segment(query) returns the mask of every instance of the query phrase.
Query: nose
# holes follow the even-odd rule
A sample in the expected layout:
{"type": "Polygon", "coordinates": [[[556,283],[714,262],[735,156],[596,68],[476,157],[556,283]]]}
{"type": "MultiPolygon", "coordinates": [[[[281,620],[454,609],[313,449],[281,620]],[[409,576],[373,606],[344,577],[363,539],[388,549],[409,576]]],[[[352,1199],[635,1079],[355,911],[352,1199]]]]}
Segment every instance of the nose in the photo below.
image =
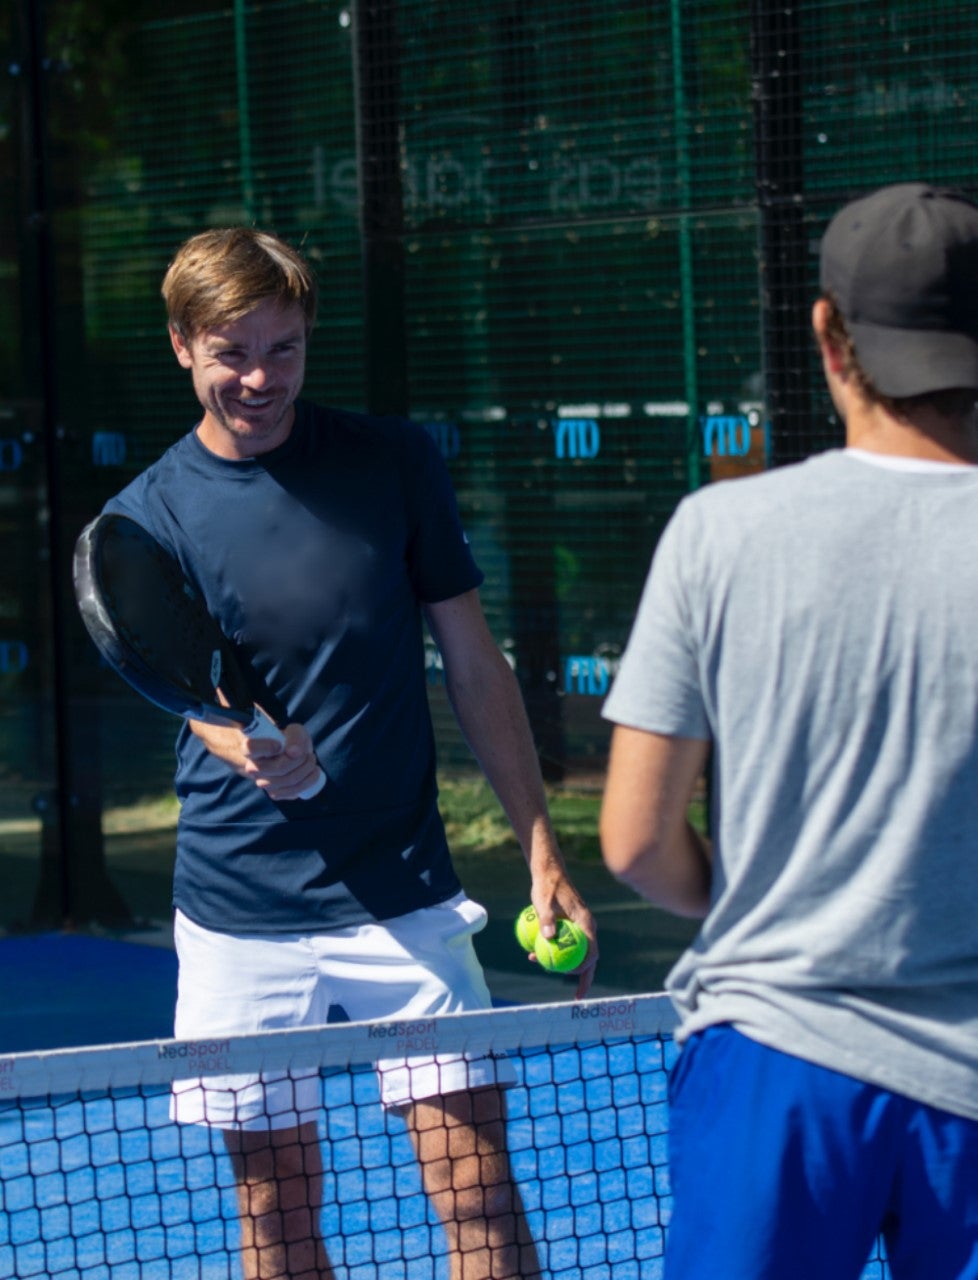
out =
{"type": "Polygon", "coordinates": [[[243,385],[253,390],[260,390],[266,385],[268,378],[262,362],[255,362],[241,377],[241,381],[243,385]]]}

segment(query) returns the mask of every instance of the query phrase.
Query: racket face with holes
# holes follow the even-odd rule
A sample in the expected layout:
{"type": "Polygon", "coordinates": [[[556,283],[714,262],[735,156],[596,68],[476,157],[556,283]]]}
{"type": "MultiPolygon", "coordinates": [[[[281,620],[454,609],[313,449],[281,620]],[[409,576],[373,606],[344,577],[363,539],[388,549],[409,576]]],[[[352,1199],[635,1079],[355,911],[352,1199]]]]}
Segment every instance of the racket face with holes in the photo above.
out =
{"type": "Polygon", "coordinates": [[[244,678],[227,641],[199,593],[188,580],[177,562],[139,523],[119,514],[104,514],[85,528],[76,543],[73,571],[76,598],[86,628],[103,657],[137,692],[163,709],[185,717],[245,725],[253,721],[255,709],[244,678]],[[217,696],[218,687],[230,705],[225,706],[217,696]]]}

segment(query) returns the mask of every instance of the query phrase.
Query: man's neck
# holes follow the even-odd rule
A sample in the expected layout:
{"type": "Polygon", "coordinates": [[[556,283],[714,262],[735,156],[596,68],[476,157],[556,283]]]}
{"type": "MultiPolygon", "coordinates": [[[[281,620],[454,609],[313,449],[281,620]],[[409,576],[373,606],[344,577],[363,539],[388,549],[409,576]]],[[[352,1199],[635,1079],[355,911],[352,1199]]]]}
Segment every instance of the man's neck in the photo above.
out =
{"type": "Polygon", "coordinates": [[[978,422],[974,416],[970,420],[945,418],[931,408],[919,408],[906,417],[896,418],[880,405],[860,404],[852,406],[846,416],[846,445],[873,453],[951,463],[978,464],[978,422]]]}

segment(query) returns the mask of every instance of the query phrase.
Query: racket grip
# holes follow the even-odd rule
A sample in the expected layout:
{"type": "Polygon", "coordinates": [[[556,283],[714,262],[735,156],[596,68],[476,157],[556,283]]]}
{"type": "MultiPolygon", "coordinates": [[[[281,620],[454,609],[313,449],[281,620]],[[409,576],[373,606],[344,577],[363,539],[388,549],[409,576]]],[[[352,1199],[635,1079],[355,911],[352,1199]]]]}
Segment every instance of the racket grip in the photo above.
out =
{"type": "MultiPolygon", "coordinates": [[[[285,743],[285,736],[279,727],[267,715],[261,708],[255,707],[255,714],[251,722],[244,731],[248,736],[265,737],[281,745],[285,743]]],[[[321,766],[314,781],[303,791],[299,795],[298,799],[307,800],[319,794],[325,786],[327,781],[326,775],[321,766]]]]}

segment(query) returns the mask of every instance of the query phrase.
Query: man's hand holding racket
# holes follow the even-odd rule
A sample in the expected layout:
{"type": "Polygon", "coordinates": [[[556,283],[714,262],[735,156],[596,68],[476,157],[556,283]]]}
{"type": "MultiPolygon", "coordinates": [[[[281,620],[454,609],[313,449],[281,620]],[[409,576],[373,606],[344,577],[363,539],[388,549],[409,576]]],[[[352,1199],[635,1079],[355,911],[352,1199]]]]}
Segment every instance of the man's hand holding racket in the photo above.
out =
{"type": "Polygon", "coordinates": [[[103,657],[138,693],[160,707],[186,719],[211,752],[266,791],[272,800],[311,799],[325,787],[327,778],[316,760],[307,730],[297,723],[282,729],[254,702],[251,684],[259,679],[252,670],[249,682],[240,659],[177,562],[139,523],[119,514],[103,514],[84,529],[76,544],[73,568],[76,597],[85,626],[103,657]]]}
{"type": "Polygon", "coordinates": [[[226,726],[190,719],[188,723],[210,752],[242,776],[251,780],[273,800],[282,801],[306,798],[322,775],[308,731],[300,724],[289,724],[281,731],[285,744],[279,743],[259,727],[250,733],[236,726],[226,726]]]}

